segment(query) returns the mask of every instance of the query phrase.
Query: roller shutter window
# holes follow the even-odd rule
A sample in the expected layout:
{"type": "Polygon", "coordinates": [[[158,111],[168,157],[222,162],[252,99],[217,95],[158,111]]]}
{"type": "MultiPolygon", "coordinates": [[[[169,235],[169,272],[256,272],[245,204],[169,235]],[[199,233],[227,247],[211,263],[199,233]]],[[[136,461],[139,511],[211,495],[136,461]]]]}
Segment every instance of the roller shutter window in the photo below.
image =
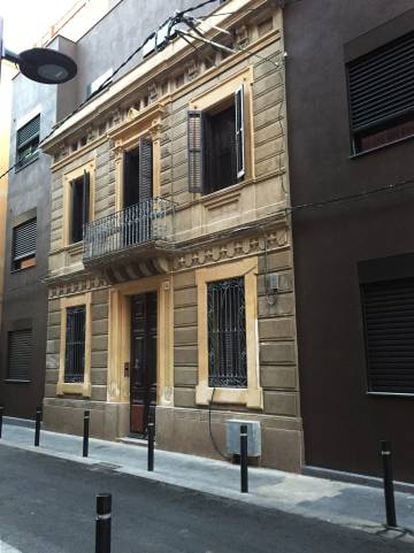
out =
{"type": "Polygon", "coordinates": [[[9,332],[8,335],[8,379],[13,380],[29,380],[32,351],[32,329],[23,329],[9,332]]]}
{"type": "Polygon", "coordinates": [[[347,65],[351,124],[355,153],[364,151],[414,135],[414,31],[413,31],[351,62],[347,65]]]}
{"type": "Polygon", "coordinates": [[[40,115],[38,115],[28,123],[19,129],[16,136],[16,170],[20,169],[29,163],[29,162],[38,157],[38,149],[40,134],[40,115]]]}
{"type": "Polygon", "coordinates": [[[362,284],[362,300],[365,326],[368,390],[370,392],[404,394],[414,394],[414,278],[402,279],[362,284]]]}
{"type": "Polygon", "coordinates": [[[12,253],[12,270],[21,270],[35,265],[36,246],[37,224],[37,219],[33,218],[20,225],[13,228],[12,253]]]}

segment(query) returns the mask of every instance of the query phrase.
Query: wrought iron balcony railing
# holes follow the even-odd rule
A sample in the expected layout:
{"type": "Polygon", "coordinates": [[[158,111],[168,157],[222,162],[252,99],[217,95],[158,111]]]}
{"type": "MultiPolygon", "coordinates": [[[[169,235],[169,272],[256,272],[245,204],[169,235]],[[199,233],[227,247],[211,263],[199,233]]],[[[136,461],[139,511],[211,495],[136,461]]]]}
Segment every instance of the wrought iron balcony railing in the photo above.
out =
{"type": "Polygon", "coordinates": [[[161,198],[152,198],[126,208],[113,214],[91,222],[85,225],[84,240],[84,261],[88,262],[118,252],[130,249],[136,246],[157,241],[168,241],[172,239],[172,230],[174,210],[174,205],[171,201],[161,198]]]}

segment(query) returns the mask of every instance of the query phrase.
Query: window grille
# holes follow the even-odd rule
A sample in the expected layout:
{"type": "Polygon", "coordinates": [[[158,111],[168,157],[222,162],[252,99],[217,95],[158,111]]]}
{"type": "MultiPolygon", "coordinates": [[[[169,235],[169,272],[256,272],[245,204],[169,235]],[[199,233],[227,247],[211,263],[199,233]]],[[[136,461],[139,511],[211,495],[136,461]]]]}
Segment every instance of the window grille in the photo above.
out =
{"type": "Polygon", "coordinates": [[[244,277],[208,283],[207,301],[208,311],[208,344],[209,366],[209,387],[247,387],[247,361],[246,338],[245,303],[244,277]]]}
{"type": "Polygon", "coordinates": [[[26,262],[35,257],[36,251],[37,218],[33,218],[13,228],[12,253],[12,270],[18,270],[24,268],[26,262]]]}
{"type": "Polygon", "coordinates": [[[85,362],[85,330],[86,310],[86,306],[75,306],[67,309],[66,318],[66,339],[65,362],[65,382],[82,382],[84,378],[85,362]]]}
{"type": "Polygon", "coordinates": [[[368,378],[368,390],[372,392],[399,393],[414,394],[414,278],[406,278],[402,279],[362,284],[362,300],[365,328],[366,350],[368,378]]]}
{"type": "Polygon", "coordinates": [[[17,380],[28,380],[29,378],[32,352],[32,329],[23,329],[21,330],[10,331],[8,334],[8,379],[17,380]]]}
{"type": "Polygon", "coordinates": [[[23,167],[38,156],[38,149],[40,133],[40,115],[38,115],[28,123],[17,131],[16,142],[16,169],[19,169],[23,167]]]}

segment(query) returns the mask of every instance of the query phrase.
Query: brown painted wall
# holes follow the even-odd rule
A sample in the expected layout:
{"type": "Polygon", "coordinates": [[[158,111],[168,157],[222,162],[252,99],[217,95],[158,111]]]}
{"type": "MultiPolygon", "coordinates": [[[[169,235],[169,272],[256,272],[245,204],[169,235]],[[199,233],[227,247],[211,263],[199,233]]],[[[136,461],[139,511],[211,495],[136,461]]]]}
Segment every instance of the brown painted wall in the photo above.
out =
{"type": "MultiPolygon", "coordinates": [[[[293,219],[300,375],[305,433],[305,452],[307,464],[341,470],[379,474],[379,439],[391,439],[394,443],[396,476],[400,479],[414,481],[414,436],[410,429],[414,411],[413,398],[367,397],[365,383],[366,367],[357,264],[361,260],[413,252],[414,208],[414,191],[407,187],[400,191],[370,195],[360,201],[349,201],[324,207],[294,211],[293,219]]],[[[412,163],[413,141],[409,140],[356,158],[349,157],[351,152],[344,55],[345,44],[352,40],[353,49],[369,48],[370,34],[364,34],[391,20],[395,30],[413,28],[414,12],[407,12],[402,19],[392,20],[412,8],[412,0],[357,2],[309,0],[288,5],[285,11],[285,33],[287,60],[289,143],[292,201],[294,205],[369,191],[413,177],[412,163]]],[[[386,37],[388,27],[376,31],[386,37]]]]}

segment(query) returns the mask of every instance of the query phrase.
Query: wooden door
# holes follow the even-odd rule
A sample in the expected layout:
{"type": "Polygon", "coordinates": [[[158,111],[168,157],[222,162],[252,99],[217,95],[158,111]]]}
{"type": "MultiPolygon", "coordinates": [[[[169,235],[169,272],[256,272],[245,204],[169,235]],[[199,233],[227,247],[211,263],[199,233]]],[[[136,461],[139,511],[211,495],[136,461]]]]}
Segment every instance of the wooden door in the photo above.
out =
{"type": "Polygon", "coordinates": [[[155,413],[156,395],[157,351],[157,292],[149,292],[144,294],[136,295],[131,298],[131,348],[130,413],[130,430],[134,433],[145,434],[150,417],[155,413]]]}

